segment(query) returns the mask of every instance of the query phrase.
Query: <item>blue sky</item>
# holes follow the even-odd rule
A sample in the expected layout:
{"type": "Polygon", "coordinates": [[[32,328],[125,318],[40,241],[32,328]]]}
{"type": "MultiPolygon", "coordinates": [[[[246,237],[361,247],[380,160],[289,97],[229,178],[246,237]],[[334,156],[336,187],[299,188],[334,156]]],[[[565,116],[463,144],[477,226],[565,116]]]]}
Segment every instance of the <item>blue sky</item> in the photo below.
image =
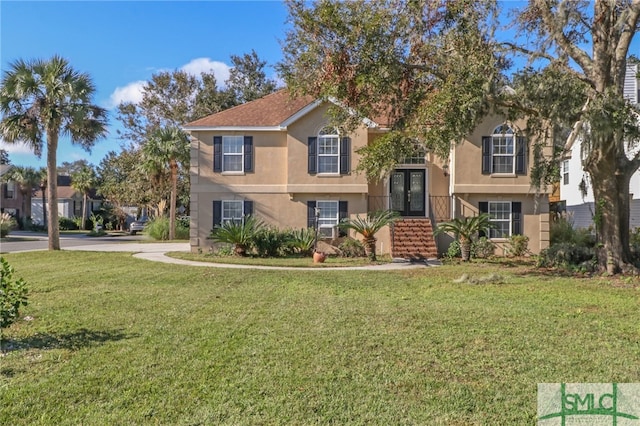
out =
{"type": "MultiPolygon", "coordinates": [[[[272,66],[282,59],[280,42],[285,38],[287,14],[286,6],[280,1],[131,1],[122,0],[104,1],[60,1],[0,0],[0,68],[3,73],[17,59],[51,58],[55,53],[67,58],[75,69],[91,75],[98,90],[94,102],[110,110],[110,136],[96,144],[90,154],[62,138],[58,151],[58,163],[86,159],[96,166],[109,151],[119,151],[122,141],[117,138],[116,129],[120,126],[115,117],[115,106],[121,101],[134,101],[139,98],[141,85],[157,71],[181,69],[198,74],[202,71],[214,70],[220,83],[227,79],[231,55],[241,55],[255,49],[260,58],[272,66]]],[[[0,141],[0,148],[8,149],[12,164],[38,167],[46,165],[46,153],[39,159],[23,145],[8,145],[0,141]]],[[[503,9],[523,6],[523,1],[503,1],[503,9]]],[[[635,37],[632,51],[638,56],[640,36],[635,37]]],[[[271,77],[276,77],[275,72],[270,68],[271,77]]]]}
{"type": "MultiPolygon", "coordinates": [[[[142,83],[149,80],[155,71],[180,69],[195,72],[214,70],[220,83],[227,78],[231,55],[241,55],[254,49],[260,58],[272,66],[282,58],[280,42],[285,38],[287,11],[284,3],[273,1],[80,1],[14,1],[0,0],[0,66],[3,73],[15,59],[51,58],[55,53],[65,57],[76,70],[90,74],[97,88],[94,102],[110,110],[110,136],[98,142],[90,153],[61,139],[58,151],[58,163],[86,159],[95,166],[111,150],[119,151],[122,142],[116,135],[115,105],[124,100],[135,100],[142,83]]],[[[24,146],[0,143],[0,147],[8,149],[12,164],[38,167],[46,165],[46,152],[40,160],[24,146]]],[[[272,68],[267,71],[275,76],[272,68]]]]}

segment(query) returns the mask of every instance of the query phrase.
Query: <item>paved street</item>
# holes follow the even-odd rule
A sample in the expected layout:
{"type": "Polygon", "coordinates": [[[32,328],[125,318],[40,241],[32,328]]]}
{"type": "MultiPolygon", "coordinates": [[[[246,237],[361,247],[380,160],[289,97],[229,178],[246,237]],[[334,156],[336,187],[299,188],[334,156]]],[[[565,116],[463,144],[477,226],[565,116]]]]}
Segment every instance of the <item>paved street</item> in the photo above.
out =
{"type": "MultiPolygon", "coordinates": [[[[63,250],[111,251],[142,252],[140,251],[151,252],[184,251],[189,251],[189,243],[153,243],[143,242],[145,237],[141,235],[131,236],[130,235],[109,237],[88,237],[84,235],[62,235],[60,241],[63,250]]],[[[38,233],[14,231],[10,235],[9,240],[0,242],[0,253],[12,253],[39,250],[47,250],[48,246],[48,237],[44,234],[38,233]]]]}

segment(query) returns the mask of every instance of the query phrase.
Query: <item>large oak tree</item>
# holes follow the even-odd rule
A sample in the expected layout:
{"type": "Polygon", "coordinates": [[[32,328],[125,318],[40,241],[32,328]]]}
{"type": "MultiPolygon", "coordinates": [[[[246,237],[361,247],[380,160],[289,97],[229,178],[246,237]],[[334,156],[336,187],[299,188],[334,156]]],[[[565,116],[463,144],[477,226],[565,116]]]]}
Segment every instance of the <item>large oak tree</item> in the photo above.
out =
{"type": "MultiPolygon", "coordinates": [[[[632,264],[629,242],[629,184],[631,176],[640,166],[640,153],[631,156],[629,149],[639,141],[637,110],[623,98],[623,84],[630,44],[638,28],[640,0],[590,1],[531,0],[524,9],[514,12],[520,38],[499,36],[497,4],[489,1],[457,0],[391,0],[376,2],[360,0],[345,2],[322,0],[313,2],[293,1],[288,4],[292,26],[284,47],[285,57],[280,69],[293,92],[338,100],[342,107],[335,110],[336,120],[353,124],[364,118],[385,117],[391,131],[361,152],[365,156],[360,167],[373,179],[388,171],[418,142],[446,158],[453,144],[472,130],[489,110],[499,110],[511,117],[522,116],[528,119],[527,133],[539,142],[562,140],[565,150],[578,141],[583,144],[585,170],[589,173],[598,207],[596,217],[600,248],[598,259],[601,267],[611,273],[627,270],[632,264]],[[514,60],[523,55],[530,66],[510,74],[505,73],[514,60]]],[[[536,145],[533,177],[536,185],[549,178],[554,165],[542,156],[541,145],[536,145]]]]}

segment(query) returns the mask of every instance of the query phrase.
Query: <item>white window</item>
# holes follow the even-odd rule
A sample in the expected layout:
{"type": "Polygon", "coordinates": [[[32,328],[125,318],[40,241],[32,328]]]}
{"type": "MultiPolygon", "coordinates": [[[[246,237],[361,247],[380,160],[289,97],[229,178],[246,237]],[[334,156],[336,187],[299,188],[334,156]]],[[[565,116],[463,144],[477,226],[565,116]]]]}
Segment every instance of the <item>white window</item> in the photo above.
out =
{"type": "Polygon", "coordinates": [[[494,129],[494,131],[491,137],[491,162],[492,160],[491,172],[497,174],[513,174],[515,171],[515,137],[513,129],[506,125],[500,125],[494,129]]]}
{"type": "Polygon", "coordinates": [[[318,200],[316,206],[319,210],[318,228],[321,236],[330,238],[335,236],[335,232],[339,219],[339,205],[338,201],[322,201],[318,200]]]}
{"type": "Polygon", "coordinates": [[[242,200],[230,200],[228,201],[222,201],[222,223],[229,222],[241,222],[244,216],[243,207],[244,204],[242,200]]]}
{"type": "Polygon", "coordinates": [[[512,209],[511,202],[488,202],[488,211],[490,218],[490,222],[494,225],[489,231],[489,238],[509,238],[511,234],[512,209]]]}
{"type": "Polygon", "coordinates": [[[563,163],[563,184],[565,185],[569,184],[569,162],[568,160],[564,160],[563,163]]]}
{"type": "Polygon", "coordinates": [[[336,129],[331,127],[325,127],[320,131],[317,139],[318,165],[318,174],[339,174],[339,168],[340,138],[336,129]]]}
{"type": "Polygon", "coordinates": [[[222,172],[243,172],[244,154],[244,136],[222,136],[222,151],[223,157],[222,172]]]}

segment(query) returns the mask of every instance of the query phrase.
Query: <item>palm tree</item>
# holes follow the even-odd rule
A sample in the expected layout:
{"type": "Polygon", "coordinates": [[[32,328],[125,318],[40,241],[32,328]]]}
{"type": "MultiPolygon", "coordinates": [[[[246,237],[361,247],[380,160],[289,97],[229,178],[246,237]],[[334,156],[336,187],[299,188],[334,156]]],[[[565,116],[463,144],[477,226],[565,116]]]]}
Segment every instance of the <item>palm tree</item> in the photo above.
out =
{"type": "Polygon", "coordinates": [[[45,191],[48,185],[47,182],[47,178],[48,172],[46,167],[42,167],[38,170],[39,180],[39,187],[41,190],[42,204],[43,220],[42,225],[46,227],[47,221],[46,207],[45,198],[45,191]]]}
{"type": "Polygon", "coordinates": [[[174,127],[169,127],[156,130],[142,148],[144,165],[147,170],[154,174],[161,174],[168,166],[171,178],[170,211],[170,219],[169,240],[175,239],[175,232],[178,174],[180,165],[187,165],[189,161],[190,151],[189,141],[187,136],[181,129],[174,127]]]}
{"type": "Polygon", "coordinates": [[[481,213],[480,215],[468,217],[456,218],[449,222],[438,224],[434,234],[437,235],[441,233],[446,232],[454,234],[459,241],[461,250],[461,256],[463,261],[468,261],[470,257],[471,246],[473,238],[481,231],[485,231],[494,226],[490,221],[490,215],[487,213],[481,213]]]}
{"type": "Polygon", "coordinates": [[[375,234],[384,227],[394,222],[399,216],[398,212],[391,210],[380,210],[382,211],[370,212],[363,218],[358,215],[353,219],[348,219],[339,224],[339,227],[343,229],[351,229],[363,236],[363,242],[367,256],[372,261],[376,261],[376,241],[375,234]]]}
{"type": "Polygon", "coordinates": [[[6,142],[13,143],[21,142],[29,145],[37,156],[41,155],[45,140],[47,149],[47,177],[49,250],[60,250],[58,218],[57,185],[57,149],[60,135],[68,136],[72,143],[80,144],[83,148],[88,149],[99,139],[107,135],[107,111],[91,103],[95,88],[89,74],[76,72],[64,58],[57,55],[48,60],[39,59],[30,61],[19,60],[10,65],[9,70],[5,72],[0,87],[0,112],[2,116],[0,123],[0,135],[6,142]]]}
{"type": "Polygon", "coordinates": [[[31,217],[31,201],[34,187],[40,182],[40,177],[38,172],[33,167],[17,166],[12,166],[10,170],[3,176],[3,180],[8,181],[12,181],[18,184],[19,190],[22,196],[22,218],[20,219],[22,226],[26,226],[26,220],[31,217]]]}
{"type": "Polygon", "coordinates": [[[82,229],[86,229],[87,207],[87,200],[91,189],[94,188],[97,182],[97,177],[93,168],[85,165],[79,170],[75,172],[71,175],[71,186],[83,195],[82,216],[82,229]]]}

